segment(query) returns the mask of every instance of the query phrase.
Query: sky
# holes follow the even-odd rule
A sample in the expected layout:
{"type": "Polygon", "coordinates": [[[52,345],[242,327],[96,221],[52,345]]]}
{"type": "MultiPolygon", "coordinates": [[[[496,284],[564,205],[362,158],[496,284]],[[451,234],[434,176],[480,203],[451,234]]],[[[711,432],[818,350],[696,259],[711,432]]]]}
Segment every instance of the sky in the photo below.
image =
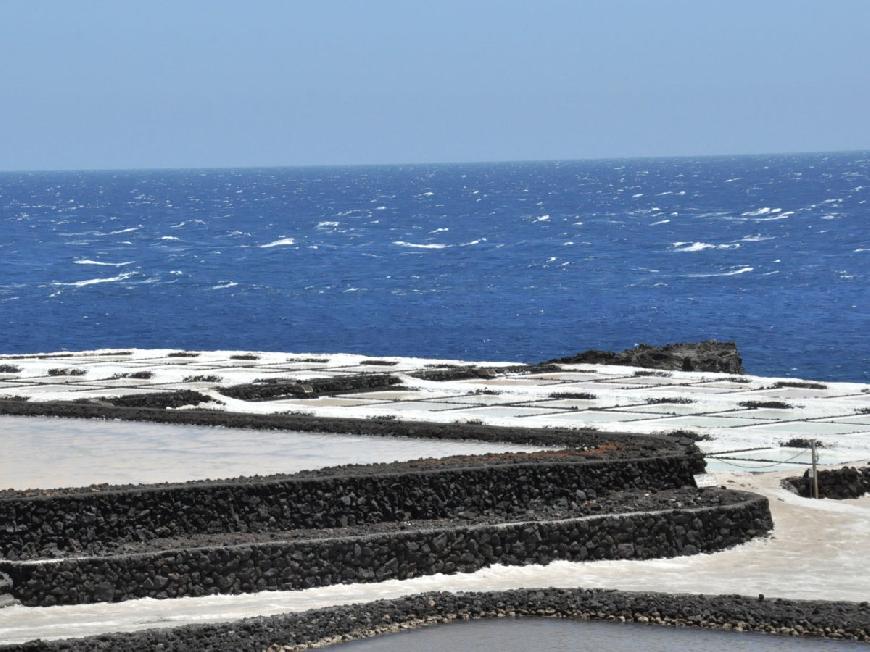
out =
{"type": "Polygon", "coordinates": [[[870,2],[866,0],[236,0],[0,0],[0,170],[224,167],[605,158],[870,149],[870,2]]]}

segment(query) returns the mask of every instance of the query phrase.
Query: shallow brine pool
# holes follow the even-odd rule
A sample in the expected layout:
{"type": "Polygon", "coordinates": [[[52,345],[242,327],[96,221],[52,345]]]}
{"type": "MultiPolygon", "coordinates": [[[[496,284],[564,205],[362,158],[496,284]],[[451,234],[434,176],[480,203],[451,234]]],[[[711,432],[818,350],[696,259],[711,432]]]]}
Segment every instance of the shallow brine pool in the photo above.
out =
{"type": "Polygon", "coordinates": [[[451,650],[471,652],[527,652],[532,649],[547,652],[575,652],[587,650],[597,652],[671,652],[678,650],[705,652],[748,652],[811,651],[834,652],[865,649],[861,643],[807,638],[803,639],[754,633],[616,623],[602,623],[555,619],[530,618],[475,621],[436,626],[332,646],[328,649],[352,652],[428,652],[436,650],[451,650]]]}
{"type": "Polygon", "coordinates": [[[475,454],[541,450],[536,447],[485,442],[424,440],[418,439],[233,429],[220,427],[156,424],[151,423],[0,416],[0,489],[53,488],[83,486],[96,483],[146,483],[228,478],[243,475],[291,473],[337,465],[399,461],[462,454],[475,454]]]}

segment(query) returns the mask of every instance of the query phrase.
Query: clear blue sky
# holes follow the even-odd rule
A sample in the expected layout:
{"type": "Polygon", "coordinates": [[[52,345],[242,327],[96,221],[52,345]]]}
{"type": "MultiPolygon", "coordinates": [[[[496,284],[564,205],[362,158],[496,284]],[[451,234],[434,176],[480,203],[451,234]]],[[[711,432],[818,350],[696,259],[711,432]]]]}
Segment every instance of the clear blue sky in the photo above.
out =
{"type": "Polygon", "coordinates": [[[543,159],[870,149],[870,0],[171,0],[0,0],[0,169],[194,167],[543,159]]]}

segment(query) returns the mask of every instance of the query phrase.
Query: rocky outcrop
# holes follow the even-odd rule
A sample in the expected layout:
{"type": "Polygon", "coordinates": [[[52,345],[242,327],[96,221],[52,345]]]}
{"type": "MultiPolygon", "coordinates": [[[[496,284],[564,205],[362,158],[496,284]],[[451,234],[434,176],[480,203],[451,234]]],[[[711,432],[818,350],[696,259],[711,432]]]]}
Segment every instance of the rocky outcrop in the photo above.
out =
{"type": "Polygon", "coordinates": [[[584,364],[625,365],[652,369],[741,374],[745,373],[740,355],[734,342],[721,342],[714,339],[695,343],[680,343],[657,346],[641,344],[636,347],[619,352],[610,352],[595,350],[589,350],[570,356],[551,360],[546,363],[565,364],[584,364]]]}
{"type": "Polygon", "coordinates": [[[249,401],[266,401],[289,397],[298,398],[316,398],[320,396],[387,389],[402,382],[398,377],[388,374],[377,374],[373,373],[299,380],[268,379],[221,388],[219,393],[232,398],[249,401]]]}
{"type": "MultiPolygon", "coordinates": [[[[819,498],[842,499],[857,498],[870,491],[870,467],[857,468],[852,466],[834,470],[819,470],[819,498]]],[[[809,469],[800,477],[790,477],[783,481],[784,485],[804,497],[812,497],[813,491],[811,473],[809,469]]]]}

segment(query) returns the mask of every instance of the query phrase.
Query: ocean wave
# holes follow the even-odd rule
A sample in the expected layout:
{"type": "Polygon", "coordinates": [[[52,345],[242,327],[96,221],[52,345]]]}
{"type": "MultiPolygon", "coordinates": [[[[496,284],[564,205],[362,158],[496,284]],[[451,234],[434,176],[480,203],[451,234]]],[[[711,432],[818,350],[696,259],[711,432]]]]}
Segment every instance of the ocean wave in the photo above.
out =
{"type": "Polygon", "coordinates": [[[412,243],[400,240],[398,240],[391,243],[398,246],[407,248],[426,249],[443,249],[449,246],[445,244],[435,243],[412,243]]]}
{"type": "Polygon", "coordinates": [[[126,272],[113,277],[104,277],[72,282],[52,282],[52,286],[80,287],[84,287],[92,285],[107,283],[118,282],[123,281],[135,275],[135,272],[126,272]]]}
{"type": "Polygon", "coordinates": [[[778,213],[783,210],[780,208],[773,208],[765,206],[754,210],[742,212],[741,215],[751,217],[759,216],[774,213],[778,213]]]}
{"type": "Polygon", "coordinates": [[[90,260],[91,259],[78,259],[74,261],[74,263],[80,265],[106,266],[111,267],[121,267],[126,266],[132,264],[132,261],[123,262],[119,263],[113,263],[90,260]]]}
{"type": "Polygon", "coordinates": [[[740,247],[740,243],[713,244],[701,242],[676,242],[672,245],[675,252],[696,252],[711,249],[735,249],[740,247]]]}
{"type": "Polygon", "coordinates": [[[740,275],[754,271],[754,268],[750,266],[740,266],[732,269],[726,272],[703,274],[689,274],[686,276],[693,278],[725,277],[740,275]]]}
{"type": "Polygon", "coordinates": [[[296,242],[294,238],[290,237],[284,237],[265,244],[259,245],[259,248],[273,248],[281,246],[287,246],[294,245],[296,242]]]}

